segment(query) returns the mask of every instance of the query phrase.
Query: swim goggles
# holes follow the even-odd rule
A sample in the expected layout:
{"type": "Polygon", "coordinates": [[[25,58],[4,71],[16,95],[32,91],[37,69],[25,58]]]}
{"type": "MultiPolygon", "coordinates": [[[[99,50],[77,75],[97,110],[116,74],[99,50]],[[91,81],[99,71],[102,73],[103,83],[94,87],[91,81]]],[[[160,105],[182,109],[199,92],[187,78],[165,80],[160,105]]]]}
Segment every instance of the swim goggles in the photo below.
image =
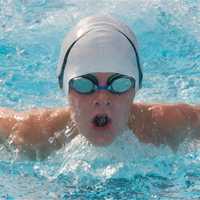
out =
{"type": "Polygon", "coordinates": [[[74,78],[69,81],[69,89],[72,89],[81,94],[91,94],[99,90],[106,90],[114,94],[121,94],[126,92],[132,88],[135,88],[135,78],[120,74],[115,74],[110,76],[107,81],[107,85],[103,86],[101,86],[98,84],[98,80],[94,75],[90,74],[85,74],[87,75],[79,76],[74,78]]]}

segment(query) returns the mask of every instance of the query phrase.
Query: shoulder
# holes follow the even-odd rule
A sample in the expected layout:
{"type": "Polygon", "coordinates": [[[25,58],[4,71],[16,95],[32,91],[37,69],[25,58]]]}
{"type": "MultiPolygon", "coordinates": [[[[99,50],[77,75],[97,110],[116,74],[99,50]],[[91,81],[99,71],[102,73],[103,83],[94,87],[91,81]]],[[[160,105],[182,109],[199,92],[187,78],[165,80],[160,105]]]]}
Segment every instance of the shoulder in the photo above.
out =
{"type": "Polygon", "coordinates": [[[155,122],[156,121],[162,122],[166,124],[169,122],[172,126],[175,122],[176,124],[179,122],[181,123],[185,121],[186,122],[195,122],[198,120],[198,116],[200,112],[200,107],[187,104],[183,103],[167,104],[158,103],[154,104],[150,104],[138,103],[132,105],[131,115],[136,115],[135,117],[151,120],[149,122],[152,120],[155,122]]]}
{"type": "Polygon", "coordinates": [[[55,108],[33,108],[33,109],[22,112],[19,112],[19,115],[26,117],[33,118],[40,120],[42,119],[46,120],[50,118],[67,118],[65,117],[69,118],[71,113],[71,111],[70,107],[59,107],[55,108]]]}
{"type": "Polygon", "coordinates": [[[136,103],[138,104],[133,104],[132,108],[129,122],[129,126],[143,142],[151,142],[155,144],[165,143],[172,144],[172,141],[178,141],[174,139],[178,136],[182,141],[182,138],[186,135],[185,132],[189,128],[196,128],[199,123],[197,112],[199,108],[188,104],[179,103],[173,104],[150,104],[136,103]]]}
{"type": "Polygon", "coordinates": [[[153,116],[154,114],[162,116],[172,114],[176,114],[191,113],[191,114],[199,111],[200,113],[200,107],[191,105],[184,103],[165,104],[163,103],[147,104],[143,103],[136,103],[132,105],[132,108],[131,112],[141,113],[148,114],[146,113],[151,113],[153,116]]]}

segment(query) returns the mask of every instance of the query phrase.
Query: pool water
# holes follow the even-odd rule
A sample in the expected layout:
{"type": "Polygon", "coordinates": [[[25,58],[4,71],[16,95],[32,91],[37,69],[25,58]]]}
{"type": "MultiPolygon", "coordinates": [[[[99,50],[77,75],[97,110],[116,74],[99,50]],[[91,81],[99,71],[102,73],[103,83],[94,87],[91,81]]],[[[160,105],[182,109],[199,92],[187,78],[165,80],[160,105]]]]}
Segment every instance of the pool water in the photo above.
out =
{"type": "MultiPolygon", "coordinates": [[[[138,94],[135,100],[137,102],[184,102],[192,104],[198,104],[200,100],[200,0],[191,1],[185,0],[137,0],[133,1],[123,0],[103,0],[95,2],[91,0],[5,0],[0,2],[0,106],[12,108],[18,110],[24,110],[36,107],[49,107],[66,106],[68,102],[65,96],[59,89],[55,72],[61,43],[66,32],[83,17],[98,13],[102,14],[111,13],[126,22],[136,33],[140,47],[140,55],[143,63],[144,75],[143,87],[138,94]]],[[[44,199],[96,199],[139,199],[143,200],[156,199],[162,200],[175,199],[200,199],[200,156],[199,141],[183,141],[176,153],[172,152],[170,148],[164,145],[157,147],[153,145],[140,143],[135,136],[127,129],[113,144],[107,147],[94,147],[79,135],[70,144],[53,153],[45,160],[30,161],[19,154],[17,150],[10,146],[8,141],[6,145],[0,145],[0,199],[6,200],[23,199],[31,200],[44,199]]]]}

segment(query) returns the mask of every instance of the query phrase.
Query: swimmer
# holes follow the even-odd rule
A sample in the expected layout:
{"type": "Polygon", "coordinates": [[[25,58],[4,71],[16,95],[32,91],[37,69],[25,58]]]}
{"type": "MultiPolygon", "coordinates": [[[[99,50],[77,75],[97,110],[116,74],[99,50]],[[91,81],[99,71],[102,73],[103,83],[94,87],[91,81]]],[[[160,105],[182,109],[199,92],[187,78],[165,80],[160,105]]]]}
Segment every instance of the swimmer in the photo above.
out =
{"type": "Polygon", "coordinates": [[[137,92],[142,86],[143,71],[138,52],[138,45],[134,34],[127,25],[110,16],[91,16],[81,20],[67,35],[63,43],[57,68],[57,74],[60,87],[64,92],[68,98],[70,107],[35,109],[29,111],[19,112],[6,108],[0,108],[0,134],[1,142],[11,139],[14,145],[26,152],[31,153],[38,151],[46,155],[68,143],[77,135],[81,134],[92,144],[96,146],[105,146],[111,144],[124,130],[128,128],[138,137],[141,142],[150,143],[157,145],[164,144],[169,145],[174,151],[185,138],[194,138],[198,139],[200,135],[200,107],[186,104],[156,104],[132,103],[137,92]],[[66,132],[71,133],[66,137],[66,132]]]}

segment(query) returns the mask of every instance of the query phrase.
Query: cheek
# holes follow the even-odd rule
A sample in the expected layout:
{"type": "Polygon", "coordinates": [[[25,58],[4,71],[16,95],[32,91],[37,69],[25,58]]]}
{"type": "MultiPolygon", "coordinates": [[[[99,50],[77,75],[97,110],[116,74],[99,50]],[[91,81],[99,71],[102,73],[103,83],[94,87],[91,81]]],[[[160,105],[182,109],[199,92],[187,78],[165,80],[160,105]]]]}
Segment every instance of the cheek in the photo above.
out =
{"type": "Polygon", "coordinates": [[[74,95],[74,97],[70,99],[70,105],[72,108],[74,112],[73,118],[77,121],[79,121],[79,123],[88,117],[85,116],[89,115],[91,107],[88,99],[87,99],[83,97],[78,97],[77,99],[74,95]]]}
{"type": "Polygon", "coordinates": [[[115,119],[118,120],[119,123],[120,121],[124,123],[125,122],[128,120],[129,115],[131,108],[133,101],[132,103],[132,98],[127,98],[127,96],[120,96],[120,99],[119,97],[117,101],[115,98],[115,101],[113,105],[114,109],[113,110],[113,116],[115,116],[115,119]]]}
{"type": "Polygon", "coordinates": [[[117,120],[118,118],[118,121],[126,121],[127,117],[129,114],[130,107],[126,104],[127,105],[123,104],[123,105],[119,103],[116,107],[116,109],[114,111],[114,116],[117,120]]]}

